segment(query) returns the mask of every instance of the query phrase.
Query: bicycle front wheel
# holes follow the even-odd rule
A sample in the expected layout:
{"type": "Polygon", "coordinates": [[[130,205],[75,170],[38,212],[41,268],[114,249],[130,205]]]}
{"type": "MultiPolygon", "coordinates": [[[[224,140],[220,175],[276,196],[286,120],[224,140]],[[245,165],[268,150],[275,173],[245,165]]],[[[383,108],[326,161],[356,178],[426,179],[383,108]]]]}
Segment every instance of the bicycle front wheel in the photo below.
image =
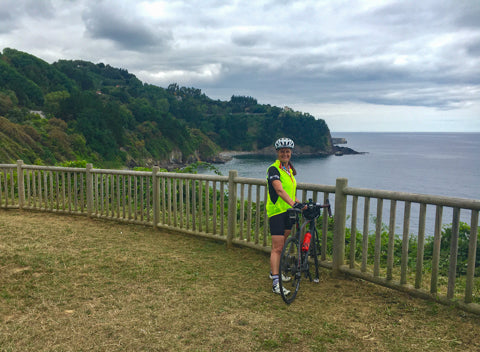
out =
{"type": "Polygon", "coordinates": [[[299,256],[301,252],[299,246],[298,239],[294,237],[289,237],[286,242],[282,250],[280,261],[280,268],[279,283],[281,295],[284,301],[289,305],[295,298],[299,289],[301,274],[301,259],[299,256]]]}

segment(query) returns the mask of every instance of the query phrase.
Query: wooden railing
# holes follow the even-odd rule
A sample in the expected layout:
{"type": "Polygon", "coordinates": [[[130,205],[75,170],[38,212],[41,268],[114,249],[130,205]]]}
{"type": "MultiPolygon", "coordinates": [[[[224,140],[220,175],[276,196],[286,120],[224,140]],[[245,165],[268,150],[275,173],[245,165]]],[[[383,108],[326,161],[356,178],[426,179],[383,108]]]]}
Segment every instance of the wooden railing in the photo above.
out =
{"type": "Polygon", "coordinates": [[[480,201],[476,200],[377,190],[348,187],[347,179],[339,179],[337,183],[335,223],[346,224],[346,205],[349,201],[351,211],[350,222],[350,233],[357,233],[359,200],[363,200],[363,229],[360,258],[356,254],[356,236],[351,236],[347,251],[345,248],[345,230],[335,231],[334,244],[339,250],[333,254],[337,263],[334,267],[338,271],[423,298],[432,299],[445,304],[455,304],[466,310],[480,314],[480,306],[476,303],[480,298],[480,279],[475,277],[475,266],[479,264],[477,259],[478,220],[480,201]],[[460,279],[457,270],[457,260],[459,245],[460,212],[470,217],[470,228],[466,274],[462,279],[464,285],[456,285],[460,279]],[[425,274],[424,249],[426,234],[427,207],[434,207],[433,255],[428,267],[432,269],[428,278],[425,274]],[[451,223],[450,246],[448,256],[448,274],[445,278],[439,274],[440,253],[442,225],[451,223]],[[368,257],[369,235],[369,219],[373,216],[375,220],[374,258],[368,257]],[[384,201],[389,201],[388,230],[387,243],[382,243],[382,228],[384,216],[384,201]],[[413,205],[417,205],[419,210],[417,232],[413,236],[410,224],[413,205]],[[415,269],[409,267],[409,244],[411,238],[415,240],[416,250],[415,269]],[[401,248],[394,248],[397,221],[401,228],[401,248]],[[386,247],[387,254],[385,264],[381,264],[381,247],[386,247]],[[444,210],[450,210],[452,218],[444,222],[444,210]],[[369,205],[374,201],[376,202],[376,211],[372,212],[369,205]],[[397,215],[403,203],[402,218],[397,220],[397,215]],[[395,249],[401,252],[400,258],[395,257],[395,249]],[[463,293],[457,292],[463,288],[463,293]],[[447,283],[442,285],[441,280],[447,283]]]}
{"type": "MultiPolygon", "coordinates": [[[[409,293],[413,295],[447,304],[454,304],[465,310],[480,314],[480,281],[475,276],[477,245],[478,213],[480,209],[480,201],[474,200],[348,187],[347,179],[337,179],[336,186],[298,183],[298,197],[303,201],[325,202],[329,197],[334,199],[334,227],[325,214],[320,219],[318,225],[321,230],[320,264],[337,276],[346,274],[409,293]],[[466,274],[462,279],[462,285],[458,285],[457,261],[460,214],[469,213],[471,233],[466,274]],[[424,247],[426,235],[425,224],[431,207],[435,208],[434,248],[428,278],[425,274],[424,247]],[[441,231],[444,223],[452,226],[448,276],[442,276],[439,272],[441,231]],[[409,240],[416,239],[416,262],[414,271],[409,264],[409,240]],[[412,205],[419,208],[417,232],[411,232],[412,205]],[[395,247],[396,225],[401,225],[401,249],[395,247]],[[388,239],[382,236],[384,219],[388,221],[388,239]],[[444,221],[445,208],[453,213],[451,220],[444,221]],[[369,240],[374,236],[374,251],[369,250],[369,240]],[[375,228],[372,235],[370,223],[372,216],[375,220],[375,228]],[[376,211],[370,211],[371,202],[376,202],[376,211]],[[389,206],[388,216],[384,216],[384,209],[389,206]],[[357,228],[363,223],[362,232],[357,228]],[[402,209],[401,219],[397,214],[402,209]],[[357,242],[358,232],[362,237],[357,242]]],[[[73,168],[26,165],[21,160],[14,164],[0,164],[0,208],[15,208],[81,215],[148,225],[164,229],[225,241],[228,246],[240,245],[270,252],[270,239],[264,202],[267,196],[266,180],[240,177],[233,169],[228,176],[204,175],[162,172],[156,167],[150,172],[119,170],[93,169],[90,164],[85,168],[73,168]]]]}

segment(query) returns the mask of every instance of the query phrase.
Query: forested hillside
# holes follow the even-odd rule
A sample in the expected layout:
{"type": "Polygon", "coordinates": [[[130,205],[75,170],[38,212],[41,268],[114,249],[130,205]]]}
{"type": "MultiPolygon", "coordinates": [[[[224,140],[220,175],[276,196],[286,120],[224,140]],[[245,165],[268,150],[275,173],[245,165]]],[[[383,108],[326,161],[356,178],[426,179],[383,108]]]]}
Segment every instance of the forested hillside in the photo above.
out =
{"type": "Polygon", "coordinates": [[[315,153],[332,153],[330,132],[324,120],[316,119],[308,113],[297,112],[287,108],[258,104],[254,97],[232,96],[230,101],[212,100],[198,89],[182,87],[172,84],[165,88],[143,83],[125,69],[112,68],[109,64],[61,60],[50,64],[30,54],[6,48],[0,56],[0,163],[10,163],[22,158],[26,163],[53,164],[71,160],[87,160],[97,165],[122,166],[150,166],[155,164],[186,163],[197,161],[215,161],[221,150],[258,151],[273,144],[276,137],[285,136],[293,138],[302,151],[315,153]]]}

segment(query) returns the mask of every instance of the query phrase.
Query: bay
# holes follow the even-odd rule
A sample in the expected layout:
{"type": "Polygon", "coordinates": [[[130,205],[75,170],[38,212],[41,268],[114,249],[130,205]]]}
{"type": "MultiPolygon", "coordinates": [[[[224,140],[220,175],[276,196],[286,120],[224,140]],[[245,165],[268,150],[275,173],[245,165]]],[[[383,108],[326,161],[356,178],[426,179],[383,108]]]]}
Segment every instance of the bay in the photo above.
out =
{"type": "MultiPolygon", "coordinates": [[[[346,138],[348,147],[365,154],[321,157],[302,157],[293,155],[292,161],[298,172],[297,181],[325,185],[335,185],[336,178],[347,178],[349,186],[353,187],[405,192],[473,199],[480,199],[480,133],[369,133],[335,132],[331,137],[346,138]]],[[[248,155],[236,157],[224,164],[217,164],[218,169],[226,176],[230,170],[238,170],[238,176],[264,179],[269,165],[274,161],[275,157],[256,156],[248,155]]],[[[428,215],[427,224],[427,232],[432,232],[433,220],[428,215]]],[[[412,208],[412,226],[416,226],[415,213],[416,209],[412,208]]],[[[469,214],[462,214],[462,221],[469,222],[469,214]]],[[[446,211],[444,223],[448,223],[449,212],[446,211]]]]}

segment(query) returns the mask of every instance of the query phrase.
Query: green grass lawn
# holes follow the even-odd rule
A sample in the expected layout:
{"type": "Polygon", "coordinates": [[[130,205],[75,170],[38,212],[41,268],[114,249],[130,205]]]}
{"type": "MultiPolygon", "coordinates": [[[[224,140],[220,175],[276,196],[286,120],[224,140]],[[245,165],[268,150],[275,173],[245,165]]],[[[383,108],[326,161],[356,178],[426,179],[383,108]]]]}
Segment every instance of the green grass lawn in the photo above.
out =
{"type": "Polygon", "coordinates": [[[269,264],[268,256],[254,250],[243,248],[226,249],[223,243],[183,235],[160,232],[149,227],[45,213],[0,209],[0,351],[265,351],[480,351],[480,317],[452,308],[414,298],[402,293],[359,280],[333,279],[327,270],[322,271],[320,284],[302,282],[298,298],[289,306],[271,292],[271,282],[268,278],[269,264]]]}

